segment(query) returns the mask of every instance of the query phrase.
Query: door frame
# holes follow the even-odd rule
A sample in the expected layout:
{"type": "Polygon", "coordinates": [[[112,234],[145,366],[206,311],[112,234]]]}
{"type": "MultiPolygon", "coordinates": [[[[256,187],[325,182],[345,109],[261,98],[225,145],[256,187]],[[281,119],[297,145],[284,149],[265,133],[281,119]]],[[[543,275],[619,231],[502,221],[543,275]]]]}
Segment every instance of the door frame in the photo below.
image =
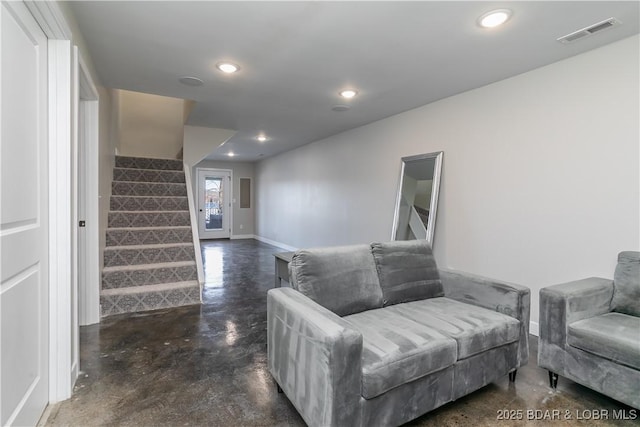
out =
{"type": "Polygon", "coordinates": [[[233,228],[233,172],[231,169],[209,168],[196,168],[196,196],[197,200],[196,207],[196,215],[198,219],[198,224],[199,236],[201,240],[214,239],[214,237],[207,237],[200,228],[200,217],[199,213],[201,208],[201,203],[202,203],[200,191],[200,172],[212,172],[212,174],[228,174],[230,178],[228,184],[228,200],[224,200],[228,203],[229,210],[228,223],[229,230],[228,231],[228,237],[220,237],[223,238],[231,238],[233,234],[232,232],[233,228]]]}
{"type": "Polygon", "coordinates": [[[100,319],[100,307],[99,303],[100,283],[99,200],[99,93],[86,64],[77,47],[74,45],[74,64],[77,78],[74,83],[76,88],[73,100],[78,100],[75,113],[74,136],[76,141],[74,152],[74,189],[73,194],[77,194],[76,202],[84,202],[84,218],[79,218],[79,205],[74,206],[75,222],[74,220],[76,234],[73,238],[73,242],[78,242],[78,238],[84,238],[84,257],[78,258],[78,253],[74,254],[73,260],[78,259],[77,270],[77,282],[74,288],[77,289],[78,324],[83,326],[99,323],[100,319]],[[83,235],[78,224],[78,220],[84,220],[86,224],[83,235]],[[79,186],[80,182],[84,182],[84,187],[79,186]],[[83,162],[84,168],[79,167],[83,162]],[[80,194],[81,187],[84,191],[80,194]]]}
{"type": "MultiPolygon", "coordinates": [[[[71,208],[72,198],[72,120],[76,120],[72,106],[72,97],[75,92],[72,82],[72,32],[57,2],[45,2],[26,0],[24,2],[48,38],[49,110],[49,191],[50,203],[49,207],[50,225],[49,239],[50,285],[49,322],[49,404],[70,398],[77,375],[77,369],[72,352],[72,341],[79,332],[77,317],[72,317],[72,312],[77,312],[77,301],[73,300],[72,281],[72,249],[78,242],[72,240],[72,223],[73,217],[71,208]]],[[[96,168],[92,173],[98,173],[96,168]]]]}
{"type": "Polygon", "coordinates": [[[71,382],[73,361],[72,350],[72,279],[72,266],[71,155],[72,116],[71,111],[71,40],[49,39],[49,109],[49,207],[50,229],[49,237],[50,291],[50,403],[65,399],[69,396],[75,378],[71,382]]]}

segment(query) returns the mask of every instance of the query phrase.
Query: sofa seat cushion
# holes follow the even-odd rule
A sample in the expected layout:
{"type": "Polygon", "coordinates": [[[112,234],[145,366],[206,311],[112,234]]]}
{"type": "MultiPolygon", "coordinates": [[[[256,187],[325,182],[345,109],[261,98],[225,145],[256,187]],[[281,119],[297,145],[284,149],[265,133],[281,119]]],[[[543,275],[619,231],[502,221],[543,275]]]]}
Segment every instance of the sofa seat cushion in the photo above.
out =
{"type": "Polygon", "coordinates": [[[571,346],[624,365],[640,370],[640,318],[620,313],[609,313],[597,316],[571,323],[568,328],[567,343],[571,346]]]}
{"type": "Polygon", "coordinates": [[[362,396],[366,399],[371,399],[399,386],[450,366],[457,360],[455,340],[430,327],[416,322],[400,313],[383,308],[363,312],[344,317],[354,328],[363,334],[362,372],[362,396]]]}
{"type": "Polygon", "coordinates": [[[457,358],[461,360],[488,350],[517,341],[520,333],[520,321],[504,314],[444,297],[440,297],[391,306],[387,309],[427,327],[438,331],[456,341],[457,345],[457,358]]]}

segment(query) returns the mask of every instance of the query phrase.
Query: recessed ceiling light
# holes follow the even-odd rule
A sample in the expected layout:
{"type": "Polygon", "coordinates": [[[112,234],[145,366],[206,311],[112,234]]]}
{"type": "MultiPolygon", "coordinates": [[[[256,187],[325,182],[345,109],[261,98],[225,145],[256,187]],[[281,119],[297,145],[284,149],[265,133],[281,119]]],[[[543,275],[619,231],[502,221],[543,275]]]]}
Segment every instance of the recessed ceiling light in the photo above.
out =
{"type": "Polygon", "coordinates": [[[331,110],[337,112],[341,112],[348,111],[351,107],[347,105],[336,105],[332,106],[331,110]]]}
{"type": "Polygon", "coordinates": [[[233,152],[229,152],[227,155],[230,157],[234,157],[235,155],[235,153],[233,152]]]}
{"type": "Polygon", "coordinates": [[[224,62],[216,65],[217,68],[221,71],[225,73],[230,74],[237,72],[240,68],[238,65],[231,63],[224,62]]]}
{"type": "Polygon", "coordinates": [[[267,139],[267,137],[263,134],[261,134],[257,136],[256,139],[261,142],[265,142],[267,139]]]}
{"type": "Polygon", "coordinates": [[[203,85],[204,81],[196,77],[190,76],[184,76],[179,79],[180,83],[181,83],[188,86],[199,86],[203,85]]]}
{"type": "Polygon", "coordinates": [[[508,9],[496,9],[498,10],[493,10],[484,14],[478,19],[478,23],[481,27],[488,28],[493,28],[503,24],[508,21],[512,14],[512,11],[508,9]]]}
{"type": "Polygon", "coordinates": [[[339,94],[341,97],[349,99],[354,97],[356,96],[358,92],[356,90],[352,89],[347,89],[340,91],[339,94]]]}

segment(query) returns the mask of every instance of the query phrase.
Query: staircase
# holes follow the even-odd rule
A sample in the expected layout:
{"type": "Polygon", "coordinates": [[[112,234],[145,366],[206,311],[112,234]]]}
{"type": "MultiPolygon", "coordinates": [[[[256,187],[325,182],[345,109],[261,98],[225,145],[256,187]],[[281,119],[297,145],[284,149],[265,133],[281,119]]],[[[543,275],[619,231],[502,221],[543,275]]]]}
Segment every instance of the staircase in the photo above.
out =
{"type": "Polygon", "coordinates": [[[195,304],[201,303],[201,290],[198,280],[185,179],[182,160],[155,159],[117,156],[113,179],[104,261],[100,302],[102,316],[195,304]]]}

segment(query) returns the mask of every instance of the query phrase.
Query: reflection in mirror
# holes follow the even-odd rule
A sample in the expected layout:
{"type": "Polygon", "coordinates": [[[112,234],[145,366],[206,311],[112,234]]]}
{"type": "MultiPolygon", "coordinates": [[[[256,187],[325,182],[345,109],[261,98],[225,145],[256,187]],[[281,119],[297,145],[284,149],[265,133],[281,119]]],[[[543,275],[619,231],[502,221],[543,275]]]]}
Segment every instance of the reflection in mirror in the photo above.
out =
{"type": "Polygon", "coordinates": [[[397,198],[392,235],[392,240],[407,240],[426,239],[432,246],[435,225],[443,151],[432,153],[407,157],[403,157],[399,189],[397,198]]]}

